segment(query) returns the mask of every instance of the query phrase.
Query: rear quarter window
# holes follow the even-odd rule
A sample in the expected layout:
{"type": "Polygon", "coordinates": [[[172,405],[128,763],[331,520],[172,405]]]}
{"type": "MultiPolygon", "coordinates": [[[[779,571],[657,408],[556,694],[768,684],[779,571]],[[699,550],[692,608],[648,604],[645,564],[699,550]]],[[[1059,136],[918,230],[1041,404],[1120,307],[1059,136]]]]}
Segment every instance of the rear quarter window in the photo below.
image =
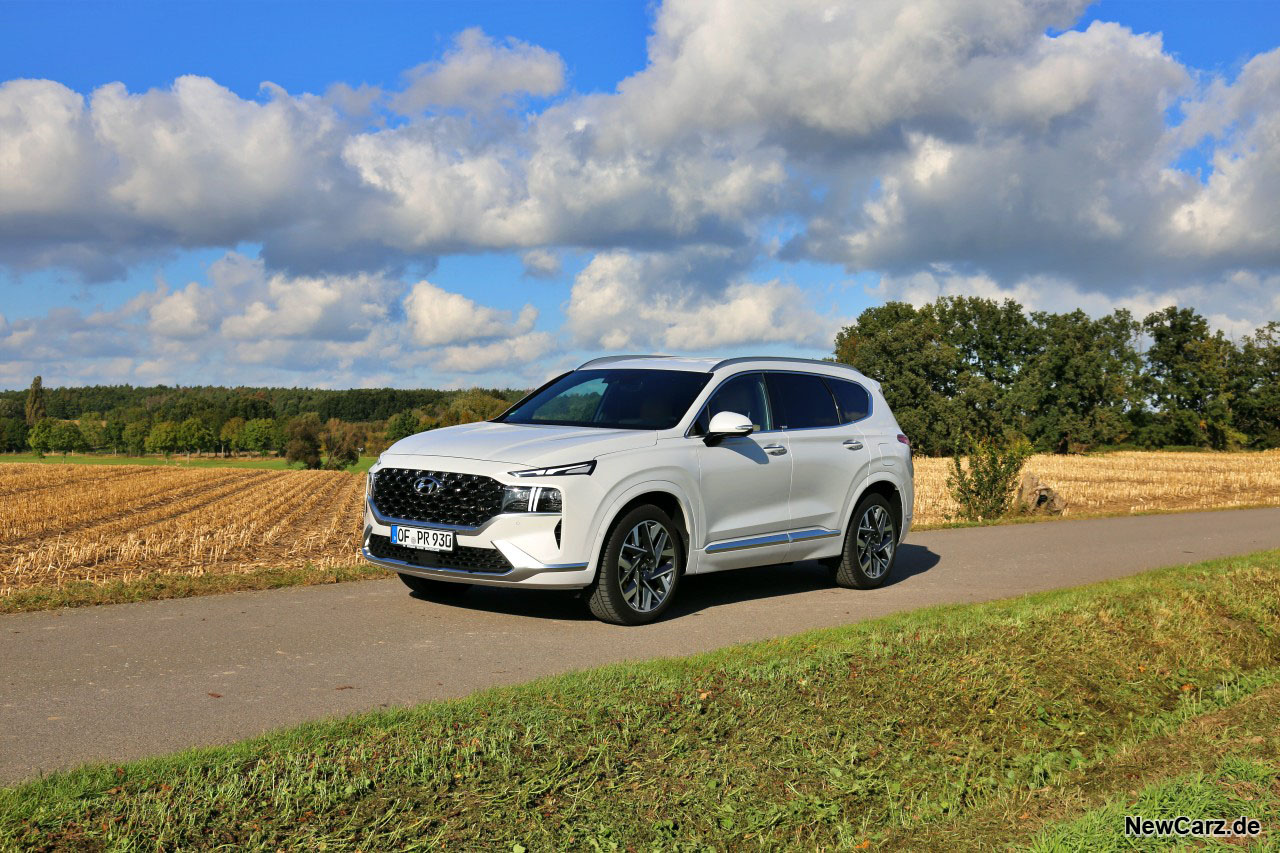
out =
{"type": "Polygon", "coordinates": [[[855,382],[827,377],[826,381],[835,399],[839,412],[841,423],[848,424],[863,419],[869,415],[871,407],[871,400],[869,392],[861,385],[855,382]]]}

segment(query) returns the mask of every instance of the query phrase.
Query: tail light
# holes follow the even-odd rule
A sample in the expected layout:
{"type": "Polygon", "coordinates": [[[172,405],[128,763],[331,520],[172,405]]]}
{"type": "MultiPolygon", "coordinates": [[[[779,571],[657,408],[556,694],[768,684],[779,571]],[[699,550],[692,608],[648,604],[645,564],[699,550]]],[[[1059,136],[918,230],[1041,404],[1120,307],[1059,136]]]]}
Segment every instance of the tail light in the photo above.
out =
{"type": "Polygon", "coordinates": [[[909,439],[906,435],[902,434],[897,434],[897,441],[909,447],[910,447],[910,443],[909,439]]]}

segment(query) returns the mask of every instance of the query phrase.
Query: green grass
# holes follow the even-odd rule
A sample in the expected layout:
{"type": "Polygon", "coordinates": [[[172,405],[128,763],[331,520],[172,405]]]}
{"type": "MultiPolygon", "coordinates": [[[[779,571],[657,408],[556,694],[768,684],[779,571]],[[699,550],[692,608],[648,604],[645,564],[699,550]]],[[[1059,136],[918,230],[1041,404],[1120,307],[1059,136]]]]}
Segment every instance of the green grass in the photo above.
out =
{"type": "MultiPolygon", "coordinates": [[[[1043,827],[1017,818],[1027,801],[1095,779],[1123,794],[1131,776],[1114,770],[1133,754],[1145,755],[1157,775],[1179,753],[1143,747],[1185,735],[1214,714],[1228,714],[1257,700],[1276,698],[1280,675],[1280,550],[996,603],[938,608],[681,659],[617,665],[482,693],[470,698],[311,724],[238,744],[124,765],[83,768],[0,791],[0,835],[10,849],[109,848],[398,849],[740,849],[897,847],[935,849],[1029,843],[1043,827]],[[933,844],[958,828],[958,845],[933,844]]],[[[1106,791],[1090,789],[1093,799],[1063,792],[1055,819],[1070,822],[1105,802],[1106,791]]],[[[625,642],[623,629],[606,636],[625,642]]]]}
{"type": "Polygon", "coordinates": [[[1229,754],[1209,773],[1199,772],[1165,780],[1145,788],[1134,798],[1117,799],[1072,821],[1048,829],[1037,838],[1030,849],[1038,853],[1055,853],[1088,849],[1098,851],[1165,850],[1180,847],[1204,846],[1216,849],[1236,849],[1222,839],[1195,840],[1175,837],[1143,837],[1127,838],[1123,835],[1124,817],[1128,815],[1154,819],[1184,816],[1194,819],[1224,819],[1231,821],[1241,816],[1255,818],[1271,831],[1270,849],[1276,849],[1274,835],[1280,815],[1280,765],[1262,758],[1229,754]]]}
{"type": "Polygon", "coordinates": [[[20,589],[7,596],[0,596],[0,614],[38,611],[51,609],[191,597],[201,595],[280,588],[288,586],[333,583],[391,576],[387,570],[367,563],[360,563],[349,567],[323,568],[308,566],[297,568],[267,568],[237,573],[215,573],[199,576],[151,574],[133,580],[98,583],[86,581],[72,581],[62,585],[37,586],[20,589]]]}
{"type": "MultiPolygon", "coordinates": [[[[299,469],[300,465],[289,463],[281,457],[243,457],[225,458],[196,456],[188,460],[185,455],[175,455],[167,459],[159,456],[134,456],[95,454],[51,454],[41,457],[34,454],[0,454],[0,463],[80,464],[141,465],[204,468],[235,468],[280,470],[299,469]]],[[[362,455],[358,463],[345,469],[349,473],[361,473],[366,471],[376,462],[376,457],[362,455]]]]}

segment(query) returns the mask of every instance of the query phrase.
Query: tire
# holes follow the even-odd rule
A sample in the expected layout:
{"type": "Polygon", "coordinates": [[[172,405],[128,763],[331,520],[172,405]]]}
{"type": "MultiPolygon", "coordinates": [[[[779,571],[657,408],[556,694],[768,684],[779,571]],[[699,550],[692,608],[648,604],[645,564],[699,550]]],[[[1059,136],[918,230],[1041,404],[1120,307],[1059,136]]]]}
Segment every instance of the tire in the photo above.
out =
{"type": "Polygon", "coordinates": [[[674,599],[684,568],[686,555],[683,537],[677,527],[661,509],[652,505],[642,505],[625,514],[615,522],[605,543],[595,581],[588,589],[587,601],[591,613],[601,621],[619,625],[637,625],[649,623],[661,617],[674,599]]]}
{"type": "Polygon", "coordinates": [[[415,596],[430,600],[452,600],[460,597],[470,589],[470,584],[448,582],[430,579],[408,574],[398,573],[399,577],[415,596]]]}
{"type": "Polygon", "coordinates": [[[868,494],[861,499],[855,509],[845,539],[843,552],[834,568],[834,581],[841,587],[857,589],[872,589],[883,585],[892,572],[897,554],[898,536],[897,523],[888,501],[880,494],[868,494]]]}

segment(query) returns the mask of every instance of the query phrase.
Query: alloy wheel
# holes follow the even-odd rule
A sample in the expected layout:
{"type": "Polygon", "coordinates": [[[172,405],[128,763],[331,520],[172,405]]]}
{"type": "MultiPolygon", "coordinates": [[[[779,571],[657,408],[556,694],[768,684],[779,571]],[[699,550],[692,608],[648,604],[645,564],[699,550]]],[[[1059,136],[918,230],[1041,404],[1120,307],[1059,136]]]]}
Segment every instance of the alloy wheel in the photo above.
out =
{"type": "Polygon", "coordinates": [[[889,514],[882,505],[872,504],[863,514],[858,524],[856,541],[858,562],[863,573],[870,579],[874,580],[883,576],[890,566],[896,544],[896,540],[893,522],[889,514]]]}
{"type": "Polygon", "coordinates": [[[672,536],[662,523],[652,519],[641,521],[630,530],[624,540],[618,560],[620,590],[626,603],[637,612],[646,613],[655,610],[665,601],[673,586],[676,568],[676,550],[672,536]]]}

